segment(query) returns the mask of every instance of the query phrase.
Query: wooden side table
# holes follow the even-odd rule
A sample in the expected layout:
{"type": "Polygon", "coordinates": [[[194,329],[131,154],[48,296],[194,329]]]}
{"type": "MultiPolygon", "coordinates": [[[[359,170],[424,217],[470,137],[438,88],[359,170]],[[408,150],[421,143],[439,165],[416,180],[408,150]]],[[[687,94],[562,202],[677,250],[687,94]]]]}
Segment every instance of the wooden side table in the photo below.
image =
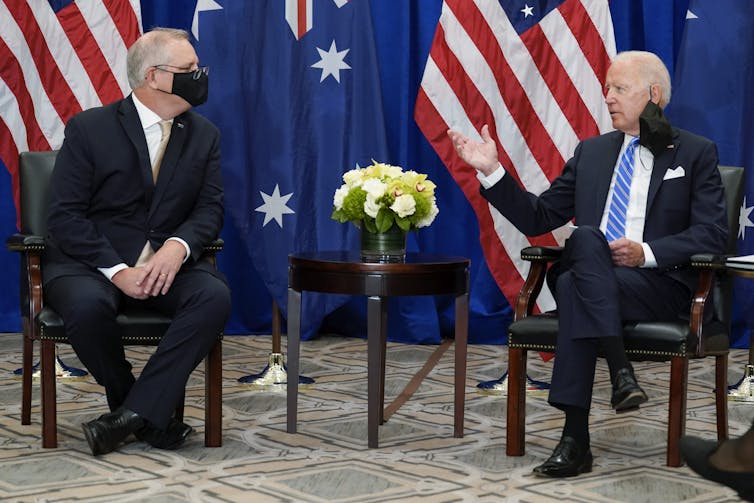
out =
{"type": "Polygon", "coordinates": [[[455,369],[454,392],[454,437],[463,437],[463,430],[469,301],[469,260],[461,257],[408,253],[404,263],[362,263],[358,252],[336,251],[324,251],[289,255],[288,325],[287,432],[297,432],[297,408],[300,344],[301,300],[302,291],[367,296],[368,448],[378,448],[378,425],[382,424],[384,415],[384,391],[387,332],[387,299],[392,296],[437,295],[453,295],[455,299],[455,369]]]}

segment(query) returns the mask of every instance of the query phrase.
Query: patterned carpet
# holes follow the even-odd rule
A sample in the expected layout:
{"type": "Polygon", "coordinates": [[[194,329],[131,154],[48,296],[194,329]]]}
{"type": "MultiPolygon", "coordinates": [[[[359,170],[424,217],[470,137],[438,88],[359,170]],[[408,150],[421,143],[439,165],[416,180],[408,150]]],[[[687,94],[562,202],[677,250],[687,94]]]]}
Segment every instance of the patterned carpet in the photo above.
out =
{"type": "MultiPolygon", "coordinates": [[[[58,384],[59,449],[41,449],[37,385],[31,426],[20,425],[20,380],[11,374],[20,364],[20,334],[1,334],[0,343],[0,501],[69,502],[184,502],[454,502],[555,502],[710,502],[737,501],[732,491],[694,476],[687,468],[672,469],[665,466],[666,383],[669,365],[637,363],[637,374],[651,401],[637,413],[615,415],[609,408],[609,388],[604,363],[598,369],[592,420],[592,433],[595,467],[593,473],[567,480],[544,480],[530,477],[531,468],[546,458],[558,440],[563,418],[540,397],[528,398],[526,456],[515,458],[505,456],[504,398],[480,394],[474,386],[478,381],[499,377],[507,359],[505,346],[469,346],[466,403],[465,438],[452,437],[453,345],[415,393],[380,429],[380,449],[366,449],[366,340],[325,336],[302,344],[302,373],[316,379],[316,384],[302,390],[299,400],[298,435],[287,434],[284,390],[261,390],[237,383],[239,377],[260,371],[266,364],[272,343],[269,336],[227,337],[224,342],[224,446],[213,450],[203,447],[203,377],[197,369],[189,383],[185,420],[197,430],[180,451],[160,451],[135,441],[108,455],[94,458],[89,453],[79,424],[107,411],[103,393],[90,378],[58,384]]],[[[713,373],[707,362],[691,361],[688,433],[714,438],[714,415],[711,385],[713,373]]],[[[386,404],[398,395],[436,347],[388,344],[386,404]]],[[[730,403],[730,428],[732,436],[746,431],[754,413],[754,404],[730,403]]],[[[736,349],[731,356],[730,381],[738,379],[748,353],[736,349]]],[[[534,356],[530,358],[530,377],[548,379],[551,366],[534,356]]],[[[61,358],[71,366],[79,363],[67,346],[60,346],[61,358]]],[[[128,350],[135,362],[145,362],[149,349],[128,350]]]]}

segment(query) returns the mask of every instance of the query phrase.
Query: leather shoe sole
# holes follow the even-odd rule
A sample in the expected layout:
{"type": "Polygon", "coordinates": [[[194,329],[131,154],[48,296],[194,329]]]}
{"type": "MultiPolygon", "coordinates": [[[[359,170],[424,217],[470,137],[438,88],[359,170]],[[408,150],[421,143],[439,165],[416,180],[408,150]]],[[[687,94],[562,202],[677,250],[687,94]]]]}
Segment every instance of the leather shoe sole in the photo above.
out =
{"type": "Polygon", "coordinates": [[[633,411],[639,409],[640,405],[648,401],[648,398],[646,394],[640,387],[631,391],[622,398],[619,403],[613,405],[613,407],[617,413],[621,413],[633,411]]]}
{"type": "Polygon", "coordinates": [[[630,367],[621,369],[617,372],[614,379],[613,390],[611,398],[611,406],[618,413],[626,412],[638,409],[639,406],[647,401],[648,397],[638,384],[633,374],[633,370],[630,367]]]}

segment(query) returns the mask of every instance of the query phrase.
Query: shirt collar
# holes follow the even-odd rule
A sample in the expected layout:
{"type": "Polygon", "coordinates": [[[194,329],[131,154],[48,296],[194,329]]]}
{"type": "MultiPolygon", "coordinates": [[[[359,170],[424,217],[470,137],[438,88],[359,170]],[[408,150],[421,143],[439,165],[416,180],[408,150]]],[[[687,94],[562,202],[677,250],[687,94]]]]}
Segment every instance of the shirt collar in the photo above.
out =
{"type": "MultiPolygon", "coordinates": [[[[146,130],[149,128],[162,121],[161,117],[141,102],[133,92],[131,96],[133,101],[143,129],[146,130]]],[[[172,119],[170,121],[172,124],[172,119]]]]}
{"type": "Polygon", "coordinates": [[[638,139],[638,136],[635,136],[625,133],[624,136],[623,144],[622,148],[625,149],[630,143],[632,141],[635,139],[638,139]]]}

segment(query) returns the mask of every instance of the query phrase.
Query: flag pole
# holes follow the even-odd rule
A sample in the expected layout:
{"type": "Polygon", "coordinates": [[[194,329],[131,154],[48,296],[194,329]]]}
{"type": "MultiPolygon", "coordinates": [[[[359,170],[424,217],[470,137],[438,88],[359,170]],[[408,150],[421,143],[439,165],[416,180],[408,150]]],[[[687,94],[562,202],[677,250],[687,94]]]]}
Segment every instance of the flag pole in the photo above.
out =
{"type": "MultiPolygon", "coordinates": [[[[272,306],[272,351],[269,356],[268,364],[260,373],[244,376],[238,379],[238,382],[258,387],[266,387],[287,384],[287,370],[285,364],[281,346],[281,335],[282,317],[277,303],[273,299],[272,306]]],[[[299,384],[303,385],[312,384],[316,381],[312,378],[301,375],[299,377],[299,384]]]]}

